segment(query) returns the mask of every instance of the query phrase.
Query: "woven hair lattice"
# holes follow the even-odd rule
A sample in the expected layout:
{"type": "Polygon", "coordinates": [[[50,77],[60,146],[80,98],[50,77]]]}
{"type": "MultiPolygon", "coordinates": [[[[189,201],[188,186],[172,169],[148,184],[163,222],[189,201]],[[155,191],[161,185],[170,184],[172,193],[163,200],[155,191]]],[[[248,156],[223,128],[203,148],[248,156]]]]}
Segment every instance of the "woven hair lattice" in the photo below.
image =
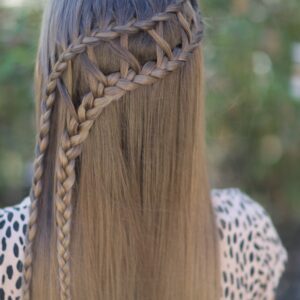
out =
{"type": "Polygon", "coordinates": [[[57,256],[59,268],[60,298],[66,300],[71,299],[70,284],[70,241],[72,206],[72,191],[76,179],[75,168],[75,162],[81,152],[81,146],[87,138],[94,123],[106,106],[119,99],[127,93],[135,90],[142,86],[153,84],[177,69],[188,60],[193,51],[199,44],[202,38],[203,29],[198,14],[191,5],[189,0],[180,0],[175,4],[169,5],[164,12],[154,15],[151,19],[139,21],[134,19],[122,26],[112,25],[104,30],[95,29],[89,36],[81,36],[62,53],[53,68],[47,82],[45,96],[41,103],[41,110],[40,131],[38,137],[31,195],[31,205],[25,257],[23,295],[25,300],[30,299],[30,285],[32,274],[32,267],[33,255],[32,250],[37,228],[36,222],[38,214],[37,205],[43,191],[44,158],[49,144],[51,121],[51,115],[59,92],[66,101],[69,114],[60,144],[58,155],[58,161],[56,169],[56,193],[55,197],[57,232],[57,256]],[[93,80],[97,82],[97,89],[89,92],[83,98],[79,105],[75,106],[67,90],[64,86],[61,79],[68,67],[69,62],[75,59],[78,55],[83,54],[91,47],[95,47],[106,42],[120,61],[120,70],[106,76],[86,55],[84,56],[93,72],[94,76],[93,80]],[[156,52],[156,61],[149,61],[142,65],[138,59],[129,49],[129,43],[130,37],[142,33],[146,34],[155,42],[156,52]],[[164,37],[164,24],[174,19],[180,29],[181,42],[173,49],[164,37]]]}

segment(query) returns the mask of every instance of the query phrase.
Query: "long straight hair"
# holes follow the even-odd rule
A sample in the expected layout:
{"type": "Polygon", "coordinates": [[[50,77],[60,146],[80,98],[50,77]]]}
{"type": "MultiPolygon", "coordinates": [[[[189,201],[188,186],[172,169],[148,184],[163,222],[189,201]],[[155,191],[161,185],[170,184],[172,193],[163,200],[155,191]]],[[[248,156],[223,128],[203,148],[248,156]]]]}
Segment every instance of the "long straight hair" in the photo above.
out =
{"type": "MultiPolygon", "coordinates": [[[[83,119],[88,113],[79,108],[82,102],[90,103],[89,97],[100,90],[98,78],[118,71],[127,66],[116,54],[114,43],[102,43],[95,47],[89,47],[70,62],[58,65],[60,56],[75,39],[91,35],[94,28],[109,28],[112,23],[122,26],[132,19],[146,20],[166,9],[175,0],[50,0],[45,11],[36,66],[37,129],[40,141],[36,161],[36,175],[40,179],[34,183],[36,194],[40,194],[39,199],[32,204],[28,248],[25,264],[25,278],[30,278],[29,286],[24,285],[25,294],[34,300],[82,299],[122,300],[217,300],[219,296],[219,253],[206,169],[204,125],[203,61],[201,46],[195,49],[187,62],[164,78],[148,86],[143,86],[129,92],[103,109],[92,125],[80,146],[70,147],[70,133],[73,129],[72,116],[78,107],[83,119]],[[53,87],[50,78],[57,80],[58,93],[50,93],[53,87]],[[53,107],[51,114],[47,110],[51,103],[53,107]],[[68,163],[69,157],[75,157],[74,162],[68,163]]],[[[142,32],[129,40],[129,49],[142,65],[156,58],[157,46],[150,37],[142,32]]],[[[172,48],[182,44],[180,27],[171,19],[164,29],[164,36],[172,48]]],[[[191,5],[196,12],[197,4],[191,0],[191,5]]]]}

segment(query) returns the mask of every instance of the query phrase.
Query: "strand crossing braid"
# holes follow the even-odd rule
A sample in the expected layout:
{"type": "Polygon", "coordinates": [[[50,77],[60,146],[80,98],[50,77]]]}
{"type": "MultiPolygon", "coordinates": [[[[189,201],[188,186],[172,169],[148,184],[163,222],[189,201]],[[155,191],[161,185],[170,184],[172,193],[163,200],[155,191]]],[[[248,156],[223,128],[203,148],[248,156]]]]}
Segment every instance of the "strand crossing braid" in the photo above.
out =
{"type": "MultiPolygon", "coordinates": [[[[76,179],[75,168],[76,159],[80,156],[83,143],[87,138],[95,121],[106,107],[114,101],[118,100],[127,93],[135,90],[142,86],[151,85],[162,79],[185,63],[199,44],[203,35],[203,27],[198,14],[192,6],[189,0],[180,0],[174,4],[169,5],[164,12],[154,15],[151,19],[139,21],[133,19],[125,25],[119,26],[111,25],[105,30],[95,30],[88,36],[81,36],[62,53],[54,66],[47,83],[45,96],[41,104],[40,128],[37,141],[33,180],[31,192],[31,205],[27,236],[27,244],[25,253],[24,270],[23,299],[30,300],[30,286],[32,275],[33,251],[33,245],[37,230],[38,202],[42,194],[43,186],[44,159],[49,143],[51,116],[57,97],[57,93],[62,93],[67,100],[68,115],[63,135],[59,146],[58,161],[56,168],[56,191],[55,196],[57,239],[57,257],[59,269],[60,300],[71,300],[70,257],[70,250],[72,206],[72,191],[76,179]],[[89,47],[94,47],[104,42],[108,43],[120,59],[120,71],[106,76],[92,61],[87,62],[92,69],[97,81],[98,87],[96,91],[91,91],[84,96],[78,108],[75,107],[70,96],[60,80],[67,68],[69,62],[79,55],[85,53],[89,47]],[[148,61],[142,66],[138,60],[129,50],[129,37],[142,32],[148,33],[156,44],[156,51],[157,57],[156,62],[148,61]],[[164,23],[172,19],[176,19],[181,29],[181,44],[173,49],[164,38],[164,23]]],[[[86,54],[84,59],[88,59],[86,54]]]]}

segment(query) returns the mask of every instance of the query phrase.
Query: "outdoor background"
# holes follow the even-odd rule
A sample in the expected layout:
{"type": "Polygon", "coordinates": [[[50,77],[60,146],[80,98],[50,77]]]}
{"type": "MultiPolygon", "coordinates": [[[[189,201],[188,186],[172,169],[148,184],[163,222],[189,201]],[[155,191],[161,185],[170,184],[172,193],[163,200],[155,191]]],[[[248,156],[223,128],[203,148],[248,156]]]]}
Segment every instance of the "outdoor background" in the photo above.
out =
{"type": "MultiPolygon", "coordinates": [[[[207,136],[211,178],[213,187],[239,187],[265,206],[271,215],[289,252],[290,259],[287,271],[283,278],[279,291],[278,300],[300,300],[300,100],[300,0],[202,0],[202,8],[206,26],[204,45],[206,60],[206,86],[208,135],[207,136]]],[[[43,5],[41,0],[0,0],[0,207],[17,203],[28,194],[34,145],[34,127],[33,72],[36,48],[43,5]]]]}

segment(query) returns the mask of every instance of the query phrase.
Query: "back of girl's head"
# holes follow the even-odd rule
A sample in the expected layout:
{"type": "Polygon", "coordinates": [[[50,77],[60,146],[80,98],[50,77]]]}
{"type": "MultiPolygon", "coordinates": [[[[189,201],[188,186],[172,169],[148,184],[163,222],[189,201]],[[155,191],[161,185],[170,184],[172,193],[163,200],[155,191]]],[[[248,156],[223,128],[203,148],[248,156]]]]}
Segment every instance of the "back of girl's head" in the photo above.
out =
{"type": "Polygon", "coordinates": [[[175,300],[218,299],[218,254],[205,165],[204,146],[202,67],[202,54],[199,45],[203,32],[201,17],[196,2],[192,0],[50,0],[45,12],[36,67],[37,129],[38,133],[35,166],[31,195],[31,208],[24,268],[24,299],[48,299],[157,300],[170,299],[175,300]]]}

